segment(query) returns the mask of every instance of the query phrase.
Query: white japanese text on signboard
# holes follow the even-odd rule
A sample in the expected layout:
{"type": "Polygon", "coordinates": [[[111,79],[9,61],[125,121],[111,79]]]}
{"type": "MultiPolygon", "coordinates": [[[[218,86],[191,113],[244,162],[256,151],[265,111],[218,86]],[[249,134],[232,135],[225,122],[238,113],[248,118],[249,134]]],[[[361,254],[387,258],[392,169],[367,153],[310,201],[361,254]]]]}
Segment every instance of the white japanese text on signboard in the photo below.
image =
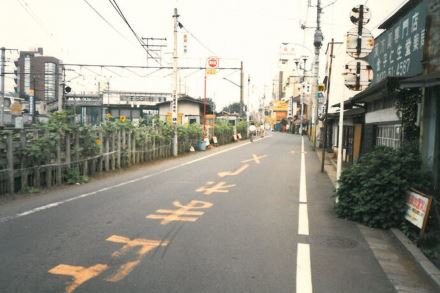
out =
{"type": "Polygon", "coordinates": [[[391,27],[384,32],[375,39],[375,46],[371,54],[369,55],[368,60],[374,71],[372,84],[378,82],[388,76],[412,76],[422,73],[422,67],[423,49],[425,41],[425,31],[426,5],[424,0],[422,2],[406,14],[391,27]]]}

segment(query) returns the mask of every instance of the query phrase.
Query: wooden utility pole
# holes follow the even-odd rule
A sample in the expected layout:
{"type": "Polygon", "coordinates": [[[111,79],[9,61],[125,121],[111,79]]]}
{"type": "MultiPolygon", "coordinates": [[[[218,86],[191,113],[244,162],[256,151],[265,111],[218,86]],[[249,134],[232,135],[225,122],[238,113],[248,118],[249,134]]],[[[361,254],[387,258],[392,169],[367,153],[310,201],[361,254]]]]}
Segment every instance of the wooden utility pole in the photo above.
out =
{"type": "Polygon", "coordinates": [[[312,134],[313,136],[313,150],[317,149],[316,148],[317,132],[319,123],[318,122],[318,108],[319,106],[317,96],[319,80],[319,68],[320,64],[319,60],[320,56],[320,49],[322,45],[323,37],[321,30],[321,15],[322,11],[321,4],[321,0],[317,0],[317,25],[314,36],[315,57],[314,64],[314,77],[312,89],[312,109],[313,113],[311,114],[312,118],[312,126],[314,126],[314,130],[312,134]]]}
{"type": "Polygon", "coordinates": [[[327,84],[327,94],[325,106],[325,114],[323,122],[324,124],[324,138],[322,152],[321,172],[324,172],[325,156],[327,140],[328,123],[327,122],[328,108],[330,93],[331,86],[332,68],[333,61],[334,55],[333,57],[334,51],[334,43],[335,45],[334,39],[332,39],[331,44],[330,59],[329,72],[327,84]]]}

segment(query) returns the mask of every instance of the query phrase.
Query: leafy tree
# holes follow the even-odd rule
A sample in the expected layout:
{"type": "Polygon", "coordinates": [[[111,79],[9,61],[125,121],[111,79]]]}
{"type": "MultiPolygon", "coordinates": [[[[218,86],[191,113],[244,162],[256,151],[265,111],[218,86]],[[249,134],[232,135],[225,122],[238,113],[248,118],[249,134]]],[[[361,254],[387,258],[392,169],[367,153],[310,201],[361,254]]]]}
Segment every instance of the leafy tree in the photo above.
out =
{"type": "Polygon", "coordinates": [[[231,113],[240,113],[240,104],[241,103],[237,102],[224,107],[222,111],[228,112],[231,113]]]}
{"type": "MultiPolygon", "coordinates": [[[[215,112],[216,106],[216,105],[212,98],[207,97],[206,100],[206,104],[211,106],[212,112],[213,113],[215,112]]],[[[198,99],[204,101],[204,98],[200,98],[198,99]]]]}

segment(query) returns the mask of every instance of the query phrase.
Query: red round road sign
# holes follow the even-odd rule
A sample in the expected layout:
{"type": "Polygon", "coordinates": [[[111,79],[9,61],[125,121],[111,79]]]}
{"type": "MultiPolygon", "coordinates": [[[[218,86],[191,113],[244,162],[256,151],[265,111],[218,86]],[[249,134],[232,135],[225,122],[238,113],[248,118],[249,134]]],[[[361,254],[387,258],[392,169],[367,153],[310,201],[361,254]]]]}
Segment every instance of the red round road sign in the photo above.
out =
{"type": "Polygon", "coordinates": [[[209,57],[207,62],[209,67],[212,68],[217,68],[219,64],[219,58],[217,57],[209,57]]]}

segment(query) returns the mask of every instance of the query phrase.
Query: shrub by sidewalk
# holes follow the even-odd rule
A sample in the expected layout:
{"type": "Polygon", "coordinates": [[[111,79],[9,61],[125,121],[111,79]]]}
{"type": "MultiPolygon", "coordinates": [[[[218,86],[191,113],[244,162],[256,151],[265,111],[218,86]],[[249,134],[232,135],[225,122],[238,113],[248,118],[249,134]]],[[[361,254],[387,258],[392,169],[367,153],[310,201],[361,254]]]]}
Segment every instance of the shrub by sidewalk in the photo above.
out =
{"type": "Polygon", "coordinates": [[[336,192],[338,200],[335,210],[338,216],[359,222],[370,227],[386,229],[394,227],[398,227],[410,238],[421,247],[422,251],[438,265],[440,264],[440,227],[436,213],[431,212],[427,230],[423,238],[419,237],[416,229],[404,220],[406,209],[406,193],[411,187],[423,191],[428,190],[431,183],[426,173],[422,171],[420,155],[416,145],[408,144],[397,150],[385,147],[378,147],[372,152],[367,154],[356,164],[344,169],[339,181],[339,188],[336,192]]]}

